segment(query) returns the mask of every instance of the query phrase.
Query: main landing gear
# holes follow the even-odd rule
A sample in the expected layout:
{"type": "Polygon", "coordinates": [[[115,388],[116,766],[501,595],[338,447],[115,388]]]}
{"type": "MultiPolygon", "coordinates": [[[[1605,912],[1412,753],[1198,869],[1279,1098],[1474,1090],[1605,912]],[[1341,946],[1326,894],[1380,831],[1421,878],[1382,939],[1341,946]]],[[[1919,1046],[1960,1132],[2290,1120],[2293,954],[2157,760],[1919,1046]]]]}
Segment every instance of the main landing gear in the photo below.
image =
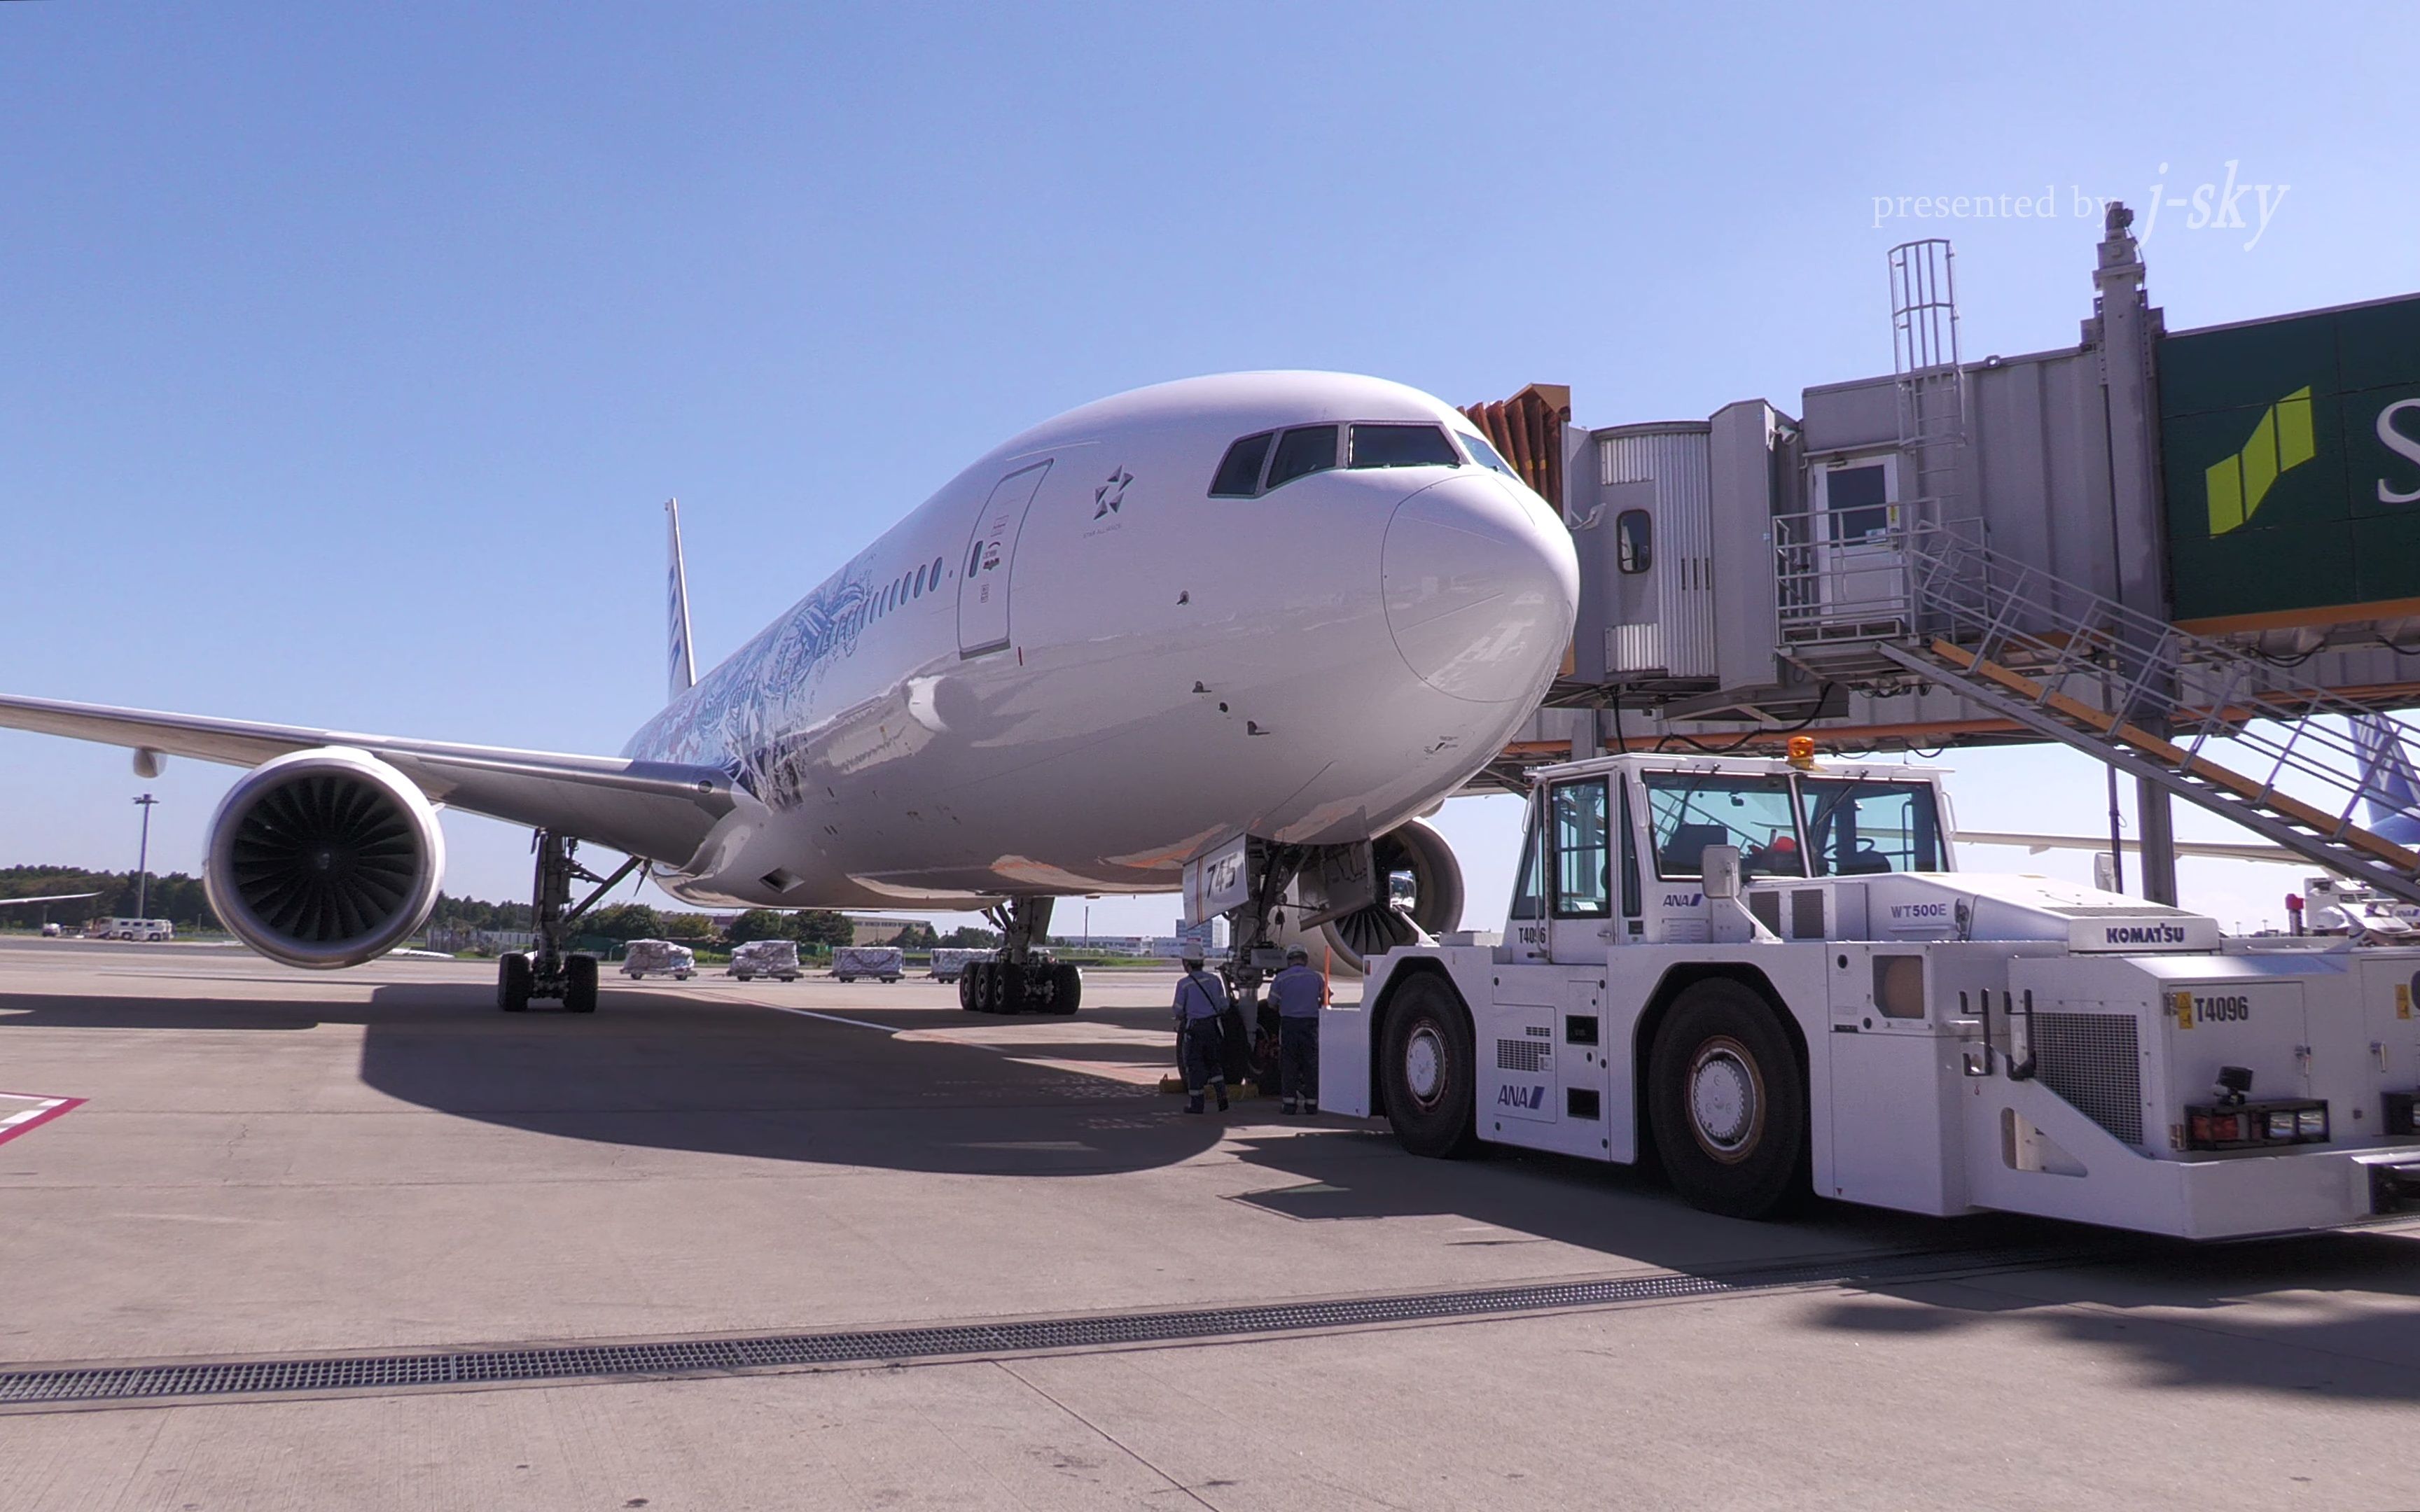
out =
{"type": "Polygon", "coordinates": [[[1081,993],[1081,972],[1071,963],[1058,963],[1034,949],[1035,940],[1045,938],[1054,901],[1048,897],[1013,899],[987,911],[986,917],[1002,932],[1002,948],[993,959],[969,962],[958,982],[961,1009],[976,1012],[1072,1014],[1078,1010],[1081,993]]]}
{"type": "Polygon", "coordinates": [[[512,952],[501,957],[496,1003],[504,1012],[526,1012],[533,999],[558,999],[568,1013],[594,1013],[597,1001],[598,961],[595,956],[568,952],[569,926],[642,863],[633,856],[609,876],[598,877],[573,859],[578,841],[543,828],[533,838],[536,857],[534,894],[535,949],[533,953],[512,952]],[[598,884],[578,906],[569,906],[570,889],[575,880],[598,884]]]}

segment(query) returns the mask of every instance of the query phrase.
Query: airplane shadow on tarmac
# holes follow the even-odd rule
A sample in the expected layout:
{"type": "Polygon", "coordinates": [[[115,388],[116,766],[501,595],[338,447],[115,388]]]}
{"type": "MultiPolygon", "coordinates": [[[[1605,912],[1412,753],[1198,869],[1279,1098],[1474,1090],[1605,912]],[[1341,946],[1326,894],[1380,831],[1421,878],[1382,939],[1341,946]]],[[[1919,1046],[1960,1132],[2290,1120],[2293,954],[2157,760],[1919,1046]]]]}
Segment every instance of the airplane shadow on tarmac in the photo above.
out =
{"type": "MultiPolygon", "coordinates": [[[[2076,1258],[1967,1280],[1871,1280],[1824,1303],[1813,1326],[1853,1337],[2019,1326],[2110,1355],[2149,1383],[2410,1401],[2420,1397],[2420,1242],[2397,1233],[2350,1232],[2204,1246],[2002,1214],[1935,1221],[1824,1201],[1787,1223],[1749,1224],[1693,1211],[1650,1172],[1518,1151],[1449,1163],[1405,1157],[1379,1125],[1287,1124],[1266,1103],[1242,1103],[1228,1119],[1179,1117],[1175,1100],[1139,1086],[1020,1061],[998,1050],[929,1040],[903,1044],[876,1029],[777,1014],[749,1003],[616,988],[596,1017],[499,1014],[484,984],[380,985],[368,1003],[12,995],[0,998],[0,1053],[8,1026],[297,1031],[330,1023],[362,1026],[361,1079],[394,1098],[446,1115],[566,1138],[748,1158],[1014,1178],[1095,1175],[1169,1166],[1204,1153],[1233,1131],[1230,1149],[1269,1183],[1232,1198],[1242,1209],[1313,1226],[1386,1219],[1458,1219],[1446,1245],[1563,1244],[1606,1256],[1611,1270],[1652,1268],[1714,1276],[1897,1251],[2072,1251],[2076,1258]]],[[[901,1027],[963,1029],[988,1022],[942,1009],[883,1015],[901,1027]]],[[[1100,1058],[1140,1062],[1149,1053],[1131,1043],[1093,1046],[1100,1058]]]]}

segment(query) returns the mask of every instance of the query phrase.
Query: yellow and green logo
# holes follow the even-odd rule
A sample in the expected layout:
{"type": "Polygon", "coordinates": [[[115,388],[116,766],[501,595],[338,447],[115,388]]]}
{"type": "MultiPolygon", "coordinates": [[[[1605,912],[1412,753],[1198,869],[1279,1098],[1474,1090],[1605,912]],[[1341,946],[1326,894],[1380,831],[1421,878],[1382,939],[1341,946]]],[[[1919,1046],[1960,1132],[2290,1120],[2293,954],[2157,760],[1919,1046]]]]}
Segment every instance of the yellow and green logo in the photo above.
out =
{"type": "Polygon", "coordinates": [[[2265,412],[2242,450],[2206,470],[2210,533],[2214,537],[2239,529],[2256,513],[2280,474],[2313,459],[2316,454],[2310,387],[2306,386],[2282,398],[2265,412]]]}

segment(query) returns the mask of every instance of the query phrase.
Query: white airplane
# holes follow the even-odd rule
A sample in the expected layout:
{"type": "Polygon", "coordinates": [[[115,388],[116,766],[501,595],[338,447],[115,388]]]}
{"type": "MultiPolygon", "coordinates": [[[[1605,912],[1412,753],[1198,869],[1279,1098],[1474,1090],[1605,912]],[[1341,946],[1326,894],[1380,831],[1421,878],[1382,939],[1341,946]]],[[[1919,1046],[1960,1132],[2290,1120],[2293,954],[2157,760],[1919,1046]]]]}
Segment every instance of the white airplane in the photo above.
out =
{"type": "Polygon", "coordinates": [[[501,963],[499,1006],[518,1011],[535,995],[593,1011],[597,963],[566,951],[568,921],[640,864],[672,895],[705,905],[991,909],[1007,943],[961,990],[970,1008],[1073,1011],[1079,979],[1036,955],[1054,896],[1187,888],[1194,917],[1227,911],[1247,972],[1290,932],[1323,925],[1344,952],[1458,923],[1460,873],[1442,840],[1416,819],[1464,786],[1538,704],[1573,632],[1578,567],[1568,531],[1463,415],[1428,394],[1373,378],[1289,371],[1202,378],[1146,388],[1075,409],[1011,440],[970,467],[701,680],[693,677],[676,509],[671,505],[670,702],[615,757],[546,753],[0,696],[0,725],[132,747],[146,774],[170,754],[250,766],[213,817],[204,877],[218,918],[257,951],[294,965],[341,968],[391,950],[426,921],[443,870],[440,803],[537,829],[537,952],[501,963]],[[623,869],[598,879],[571,858],[580,841],[627,853],[623,869]],[[1413,918],[1396,909],[1389,880],[1412,873],[1413,918]]]}

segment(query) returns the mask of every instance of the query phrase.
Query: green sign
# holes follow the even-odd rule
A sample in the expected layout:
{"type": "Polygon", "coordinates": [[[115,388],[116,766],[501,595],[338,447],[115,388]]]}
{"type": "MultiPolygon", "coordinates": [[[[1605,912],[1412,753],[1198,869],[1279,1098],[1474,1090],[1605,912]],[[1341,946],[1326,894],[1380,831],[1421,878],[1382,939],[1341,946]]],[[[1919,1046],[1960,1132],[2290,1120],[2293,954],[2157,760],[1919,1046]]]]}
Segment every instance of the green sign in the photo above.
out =
{"type": "Polygon", "coordinates": [[[2162,440],[2173,600],[2177,619],[2189,622],[2262,617],[2262,624],[2284,625],[2306,611],[2313,623],[2365,617],[2364,609],[2420,598],[2420,297],[2166,336],[2159,348],[2162,440]]]}

